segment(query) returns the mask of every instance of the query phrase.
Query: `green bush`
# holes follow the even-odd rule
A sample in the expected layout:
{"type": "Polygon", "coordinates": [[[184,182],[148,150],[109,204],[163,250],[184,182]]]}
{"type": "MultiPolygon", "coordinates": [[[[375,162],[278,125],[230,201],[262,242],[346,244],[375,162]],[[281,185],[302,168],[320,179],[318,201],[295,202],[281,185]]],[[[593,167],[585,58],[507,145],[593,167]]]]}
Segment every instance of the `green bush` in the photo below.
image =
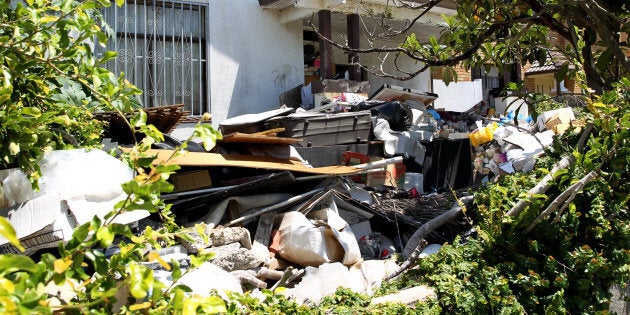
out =
{"type": "Polygon", "coordinates": [[[630,277],[630,215],[629,208],[630,184],[627,179],[630,175],[630,80],[624,79],[611,91],[606,92],[589,103],[583,116],[593,128],[587,135],[585,146],[580,151],[579,138],[587,130],[583,127],[560,136],[545,157],[538,160],[536,169],[533,173],[509,175],[475,192],[475,207],[468,213],[474,216],[478,237],[465,240],[455,240],[452,245],[447,244],[436,254],[420,261],[418,269],[408,273],[397,282],[401,288],[415,282],[428,283],[436,288],[440,299],[422,304],[426,308],[439,307],[443,313],[485,314],[490,313],[520,314],[525,313],[581,313],[607,313],[611,300],[610,288],[615,284],[626,285],[630,277]],[[554,174],[553,184],[545,194],[533,195],[524,211],[514,217],[505,216],[518,200],[526,198],[525,193],[550,171],[552,164],[564,155],[572,155],[575,160],[569,167],[554,174]],[[590,172],[596,174],[579,189],[573,189],[575,184],[585,180],[590,172]],[[541,220],[535,220],[546,208],[558,206],[541,220]],[[557,198],[563,194],[570,197],[566,199],[557,198]]]}
{"type": "Polygon", "coordinates": [[[99,27],[99,9],[105,5],[109,5],[109,1],[71,1],[28,0],[24,2],[3,1],[0,5],[0,83],[0,168],[21,167],[35,183],[39,175],[37,164],[43,153],[51,150],[64,148],[94,146],[100,143],[103,125],[93,118],[91,112],[95,109],[126,111],[131,110],[133,97],[141,91],[99,66],[116,55],[110,52],[98,59],[94,54],[93,41],[98,38],[100,42],[105,42],[106,37],[99,27]]]}

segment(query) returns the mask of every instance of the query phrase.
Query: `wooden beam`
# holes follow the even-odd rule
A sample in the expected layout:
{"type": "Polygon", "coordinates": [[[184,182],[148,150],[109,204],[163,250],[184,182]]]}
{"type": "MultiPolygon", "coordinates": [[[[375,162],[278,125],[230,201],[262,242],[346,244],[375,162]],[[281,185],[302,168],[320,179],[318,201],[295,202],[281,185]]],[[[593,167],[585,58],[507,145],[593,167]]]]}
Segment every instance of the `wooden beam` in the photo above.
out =
{"type": "MultiPolygon", "coordinates": [[[[349,47],[357,49],[360,48],[360,16],[357,14],[348,14],[346,18],[347,18],[347,25],[348,43],[349,47]]],[[[348,70],[350,80],[359,81],[361,80],[361,68],[357,65],[351,65],[348,70]]],[[[350,64],[359,62],[359,53],[349,52],[348,55],[348,63],[350,64]]]]}
{"type": "MultiPolygon", "coordinates": [[[[332,46],[329,42],[324,40],[320,38],[319,44],[320,50],[319,52],[321,61],[320,74],[321,79],[330,79],[333,77],[332,60],[332,46]]],[[[318,12],[318,16],[320,32],[324,37],[328,38],[332,38],[332,28],[331,11],[327,10],[321,10],[318,12]]]]}

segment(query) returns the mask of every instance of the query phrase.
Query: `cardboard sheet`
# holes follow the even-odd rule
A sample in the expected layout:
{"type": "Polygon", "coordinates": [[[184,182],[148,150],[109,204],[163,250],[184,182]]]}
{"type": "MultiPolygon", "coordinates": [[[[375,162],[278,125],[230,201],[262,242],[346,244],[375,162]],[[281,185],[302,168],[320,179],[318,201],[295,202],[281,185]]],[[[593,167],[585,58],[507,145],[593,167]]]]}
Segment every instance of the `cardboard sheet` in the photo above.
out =
{"type": "MultiPolygon", "coordinates": [[[[72,235],[73,221],[69,214],[66,205],[58,199],[45,195],[11,207],[0,209],[0,215],[7,218],[14,228],[18,238],[26,250],[25,254],[27,255],[39,249],[44,248],[56,247],[59,241],[70,239],[72,235]]],[[[4,238],[0,236],[0,253],[19,253],[19,251],[4,238]]]]}
{"type": "Polygon", "coordinates": [[[390,101],[396,100],[404,102],[411,99],[419,101],[426,105],[431,104],[438,96],[437,94],[406,88],[387,84],[383,84],[374,94],[372,94],[369,99],[371,100],[390,101]]]}
{"type": "MultiPolygon", "coordinates": [[[[252,168],[293,171],[313,174],[332,175],[347,175],[357,173],[361,170],[351,166],[331,166],[311,168],[298,161],[248,155],[225,155],[213,153],[197,152],[187,152],[183,155],[175,158],[169,163],[184,166],[215,166],[238,167],[252,168]]],[[[159,150],[151,149],[148,154],[157,155],[157,159],[153,162],[156,164],[162,163],[168,159],[172,154],[174,150],[159,150]]]]}

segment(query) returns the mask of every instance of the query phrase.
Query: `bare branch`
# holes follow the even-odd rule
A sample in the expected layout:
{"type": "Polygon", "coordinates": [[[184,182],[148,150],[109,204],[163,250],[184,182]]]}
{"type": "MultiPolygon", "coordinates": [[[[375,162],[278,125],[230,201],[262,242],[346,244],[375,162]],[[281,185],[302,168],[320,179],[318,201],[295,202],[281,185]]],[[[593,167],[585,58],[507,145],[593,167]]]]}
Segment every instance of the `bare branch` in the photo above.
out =
{"type": "MultiPolygon", "coordinates": [[[[314,25],[312,21],[309,21],[309,25],[313,28],[315,33],[322,39],[333,46],[348,52],[361,53],[400,53],[405,55],[414,60],[425,63],[425,66],[421,67],[420,70],[411,73],[412,77],[405,77],[390,75],[383,72],[380,76],[392,78],[399,80],[408,80],[412,78],[432,66],[453,66],[464,60],[469,59],[479,48],[482,44],[504,25],[503,23],[492,24],[487,30],[480,35],[471,47],[461,53],[446,60],[440,60],[428,59],[418,55],[411,51],[402,47],[394,47],[390,48],[386,47],[373,47],[365,49],[357,48],[352,48],[346,45],[342,45],[325,36],[320,33],[318,28],[314,25]]],[[[379,75],[375,72],[369,71],[374,74],[379,75]]],[[[383,59],[381,63],[385,62],[383,59]]]]}
{"type": "Polygon", "coordinates": [[[531,222],[531,224],[522,232],[526,235],[530,233],[539,223],[550,215],[557,210],[562,203],[564,209],[568,204],[574,200],[580,190],[588,183],[594,179],[597,174],[595,171],[591,171],[581,179],[577,182],[568,188],[555,198],[542,213],[531,222]]]}
{"type": "Polygon", "coordinates": [[[618,41],[614,41],[615,37],[611,32],[604,21],[598,16],[601,14],[605,14],[608,12],[600,7],[600,11],[596,12],[592,9],[586,3],[580,2],[579,4],[580,8],[584,10],[592,20],[591,26],[595,29],[597,34],[599,34],[601,39],[605,42],[607,48],[611,50],[613,54],[620,63],[623,68],[625,72],[630,73],[630,64],[626,56],[619,46],[618,41]]]}
{"type": "Polygon", "coordinates": [[[536,194],[544,194],[552,185],[555,174],[560,170],[568,168],[569,165],[575,161],[575,158],[571,155],[566,156],[557,163],[554,166],[550,172],[540,180],[538,184],[528,191],[526,197],[519,200],[505,215],[508,216],[515,217],[519,215],[525,208],[531,204],[530,198],[536,194]]]}
{"type": "Polygon", "coordinates": [[[383,35],[389,37],[401,35],[405,33],[410,30],[413,25],[439,3],[442,1],[440,0],[432,0],[428,2],[421,4],[415,3],[411,3],[407,1],[397,0],[392,1],[394,4],[399,3],[398,7],[405,7],[413,9],[423,9],[423,11],[410,21],[406,21],[407,25],[403,28],[397,31],[384,33],[383,35]]]}

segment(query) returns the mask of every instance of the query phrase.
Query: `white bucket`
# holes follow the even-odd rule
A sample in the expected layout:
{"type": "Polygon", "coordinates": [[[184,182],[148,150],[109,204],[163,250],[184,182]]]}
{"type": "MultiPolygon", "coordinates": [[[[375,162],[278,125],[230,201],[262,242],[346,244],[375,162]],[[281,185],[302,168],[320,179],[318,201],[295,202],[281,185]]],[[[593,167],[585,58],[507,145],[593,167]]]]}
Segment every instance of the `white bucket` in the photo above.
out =
{"type": "Polygon", "coordinates": [[[423,174],[419,173],[406,172],[405,177],[404,189],[407,190],[412,189],[410,188],[415,187],[418,193],[423,193],[423,174]]]}

